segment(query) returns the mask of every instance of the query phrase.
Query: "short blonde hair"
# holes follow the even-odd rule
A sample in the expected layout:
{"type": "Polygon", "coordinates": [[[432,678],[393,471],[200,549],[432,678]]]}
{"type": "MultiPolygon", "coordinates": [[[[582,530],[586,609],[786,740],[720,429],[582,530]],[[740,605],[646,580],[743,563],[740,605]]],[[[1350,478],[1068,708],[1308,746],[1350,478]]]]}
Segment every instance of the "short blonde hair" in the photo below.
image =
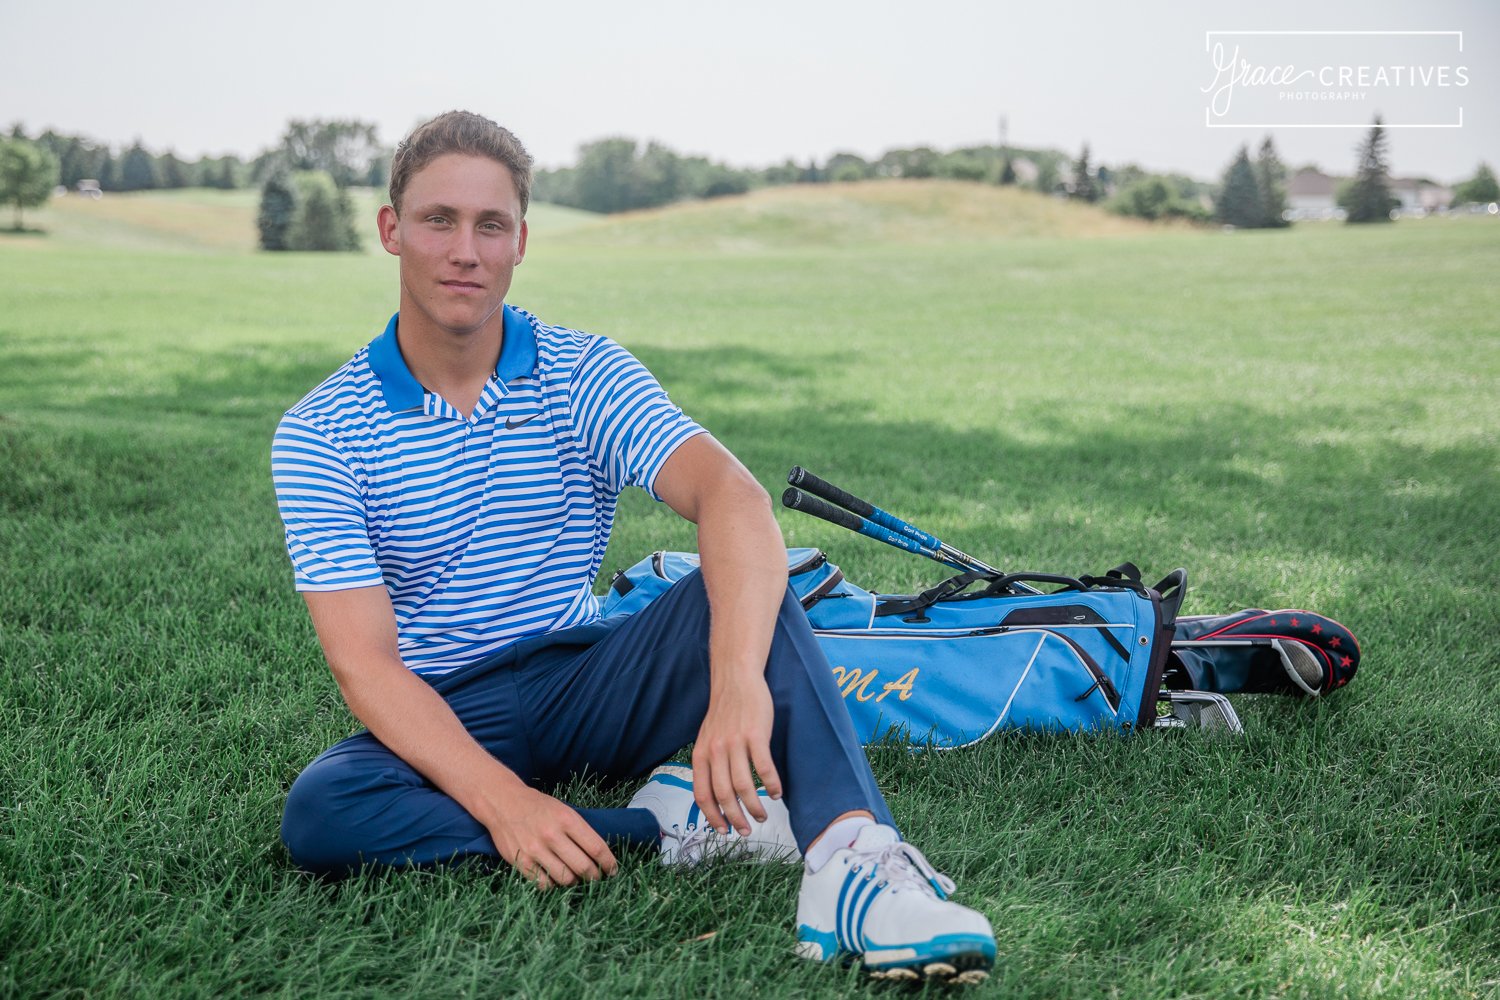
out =
{"type": "Polygon", "coordinates": [[[389,184],[390,203],[399,216],[401,208],[400,200],[412,177],[436,158],[452,153],[486,157],[501,163],[509,170],[518,193],[523,219],[527,210],[532,179],[533,158],[513,133],[489,119],[471,112],[454,110],[447,112],[418,126],[397,146],[392,162],[389,184]]]}

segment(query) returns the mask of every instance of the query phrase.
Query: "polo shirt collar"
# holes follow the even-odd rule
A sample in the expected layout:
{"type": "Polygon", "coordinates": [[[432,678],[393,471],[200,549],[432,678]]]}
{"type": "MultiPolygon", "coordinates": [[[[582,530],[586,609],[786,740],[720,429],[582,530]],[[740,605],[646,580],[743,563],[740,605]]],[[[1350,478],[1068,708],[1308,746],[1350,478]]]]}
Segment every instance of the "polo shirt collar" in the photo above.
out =
{"type": "MultiPolygon", "coordinates": [[[[411,373],[402,356],[397,337],[399,312],[391,317],[384,331],[371,342],[368,348],[368,363],[380,383],[387,406],[395,412],[422,408],[426,390],[411,373]]],[[[503,307],[503,342],[496,368],[496,375],[502,391],[510,380],[534,373],[537,361],[537,348],[535,332],[527,317],[506,303],[503,307]]]]}

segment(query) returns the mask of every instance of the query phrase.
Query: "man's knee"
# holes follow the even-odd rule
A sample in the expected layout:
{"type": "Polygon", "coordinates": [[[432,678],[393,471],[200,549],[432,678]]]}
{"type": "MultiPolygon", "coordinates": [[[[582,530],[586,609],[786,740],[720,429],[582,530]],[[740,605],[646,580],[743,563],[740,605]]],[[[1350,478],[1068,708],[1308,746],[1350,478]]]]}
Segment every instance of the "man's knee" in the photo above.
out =
{"type": "Polygon", "coordinates": [[[299,868],[321,874],[351,870],[360,864],[359,824],[352,808],[361,788],[369,785],[368,768],[358,755],[336,754],[318,758],[297,777],[288,793],[281,826],[282,841],[299,868]]]}

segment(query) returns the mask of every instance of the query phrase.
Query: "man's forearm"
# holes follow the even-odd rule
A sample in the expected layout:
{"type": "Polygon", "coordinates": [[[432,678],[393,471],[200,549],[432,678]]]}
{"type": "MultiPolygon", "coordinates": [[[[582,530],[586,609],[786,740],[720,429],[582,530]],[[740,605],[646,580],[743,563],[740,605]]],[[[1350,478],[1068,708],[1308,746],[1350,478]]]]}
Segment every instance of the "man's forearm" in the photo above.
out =
{"type": "Polygon", "coordinates": [[[444,699],[398,660],[362,664],[357,672],[333,668],[344,697],[352,712],[381,742],[457,802],[487,828],[492,826],[501,815],[504,798],[525,785],[513,772],[493,757],[470,735],[444,699]]]}
{"type": "Polygon", "coordinates": [[[763,675],[777,613],[785,593],[787,574],[785,547],[767,495],[755,482],[730,479],[721,486],[699,512],[698,533],[703,578],[711,610],[710,657],[713,685],[763,675]]]}

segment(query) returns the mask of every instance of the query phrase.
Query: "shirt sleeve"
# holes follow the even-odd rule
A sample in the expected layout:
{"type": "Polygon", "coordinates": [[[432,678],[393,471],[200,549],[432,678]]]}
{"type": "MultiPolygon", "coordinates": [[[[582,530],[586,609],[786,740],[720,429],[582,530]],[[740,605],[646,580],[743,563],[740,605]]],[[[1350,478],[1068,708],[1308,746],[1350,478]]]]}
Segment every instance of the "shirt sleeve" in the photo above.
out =
{"type": "Polygon", "coordinates": [[[383,584],[383,578],[370,541],[362,492],[345,458],[322,431],[304,419],[288,414],[279,425],[272,443],[272,473],[279,510],[284,528],[297,591],[335,591],[383,584]]]}
{"type": "Polygon", "coordinates": [[[638,486],[660,501],[654,485],[658,474],[676,448],[689,438],[707,432],[678,408],[647,369],[621,345],[600,336],[581,359],[575,373],[572,402],[576,426],[589,453],[596,477],[609,492],[618,493],[626,486],[638,486]]]}

